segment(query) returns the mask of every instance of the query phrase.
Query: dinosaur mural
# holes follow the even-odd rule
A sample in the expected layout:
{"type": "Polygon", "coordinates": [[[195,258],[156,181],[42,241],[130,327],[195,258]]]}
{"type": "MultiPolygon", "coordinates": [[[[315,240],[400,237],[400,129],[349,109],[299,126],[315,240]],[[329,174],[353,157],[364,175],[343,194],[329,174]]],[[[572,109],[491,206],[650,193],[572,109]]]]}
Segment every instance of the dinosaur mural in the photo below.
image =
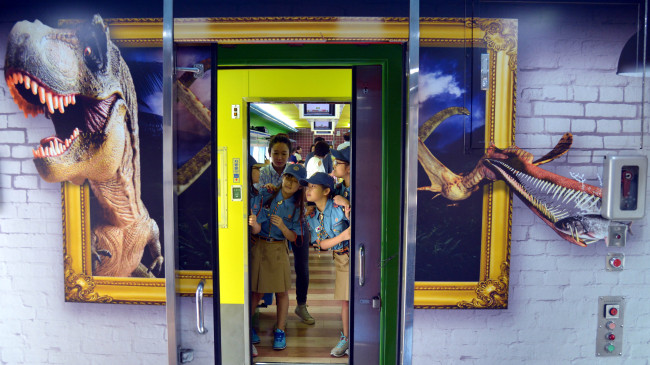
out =
{"type": "Polygon", "coordinates": [[[563,239],[580,246],[585,246],[607,237],[609,221],[601,216],[600,212],[602,192],[600,188],[558,175],[542,169],[538,166],[551,161],[567,153],[572,145],[572,135],[566,132],[554,149],[539,159],[533,161],[533,154],[514,146],[502,150],[491,144],[472,172],[465,174],[456,174],[441,163],[423,143],[438,125],[452,115],[469,115],[468,109],[453,107],[437,113],[429,119],[419,128],[418,143],[418,159],[430,181],[431,185],[417,188],[418,190],[429,191],[452,201],[467,199],[472,193],[478,190],[480,185],[490,181],[503,180],[515,193],[537,216],[563,239]]]}
{"type": "Polygon", "coordinates": [[[141,198],[139,132],[136,94],[130,72],[117,47],[111,42],[108,29],[99,15],[95,15],[92,20],[70,29],[53,29],[39,22],[17,22],[10,32],[5,61],[5,76],[12,98],[27,117],[43,114],[54,123],[55,134],[43,138],[33,151],[33,161],[41,177],[48,182],[68,181],[80,186],[87,180],[101,208],[101,219],[92,225],[93,274],[101,276],[151,276],[161,270],[163,263],[158,225],[150,216],[141,198]],[[147,268],[140,263],[146,248],[154,260],[147,268]]]}

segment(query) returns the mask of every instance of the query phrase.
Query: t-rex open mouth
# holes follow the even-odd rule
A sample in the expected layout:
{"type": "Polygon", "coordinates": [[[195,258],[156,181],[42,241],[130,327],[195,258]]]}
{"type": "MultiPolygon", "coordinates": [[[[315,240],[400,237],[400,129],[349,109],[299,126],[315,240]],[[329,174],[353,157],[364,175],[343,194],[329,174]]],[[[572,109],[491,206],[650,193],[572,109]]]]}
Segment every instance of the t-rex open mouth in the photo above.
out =
{"type": "Polygon", "coordinates": [[[102,132],[106,124],[111,107],[115,102],[118,96],[116,93],[105,99],[99,100],[73,93],[65,94],[57,93],[33,76],[23,71],[13,69],[6,72],[5,77],[14,101],[27,117],[28,115],[35,116],[44,114],[53,121],[56,134],[42,139],[38,147],[34,148],[33,153],[34,158],[58,157],[66,153],[82,133],[97,133],[102,132]],[[78,125],[79,121],[83,121],[82,125],[78,125]]]}

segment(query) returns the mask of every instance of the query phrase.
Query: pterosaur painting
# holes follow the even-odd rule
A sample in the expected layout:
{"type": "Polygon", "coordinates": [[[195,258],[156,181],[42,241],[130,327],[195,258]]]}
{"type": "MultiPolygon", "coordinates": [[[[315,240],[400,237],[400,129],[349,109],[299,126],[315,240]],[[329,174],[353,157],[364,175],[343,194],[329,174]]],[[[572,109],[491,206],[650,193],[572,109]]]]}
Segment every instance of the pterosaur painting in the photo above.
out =
{"type": "Polygon", "coordinates": [[[5,78],[14,101],[27,117],[43,114],[52,121],[55,132],[53,136],[45,136],[33,150],[33,161],[41,177],[48,182],[69,182],[78,185],[88,181],[98,207],[91,229],[91,238],[93,275],[115,277],[154,277],[162,271],[163,263],[159,225],[150,215],[142,199],[141,189],[140,142],[138,116],[138,103],[131,73],[120,52],[110,39],[108,29],[100,16],[96,15],[93,19],[70,28],[55,29],[38,22],[21,21],[14,26],[9,36],[5,65],[5,78]],[[143,255],[149,255],[147,267],[142,264],[143,255]]]}

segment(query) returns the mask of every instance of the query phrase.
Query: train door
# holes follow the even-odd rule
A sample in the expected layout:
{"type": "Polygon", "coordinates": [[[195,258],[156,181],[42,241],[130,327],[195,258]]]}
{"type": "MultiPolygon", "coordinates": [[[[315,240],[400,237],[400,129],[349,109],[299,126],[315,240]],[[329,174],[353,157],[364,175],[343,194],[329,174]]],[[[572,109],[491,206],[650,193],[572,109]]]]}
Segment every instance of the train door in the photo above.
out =
{"type": "MultiPolygon", "coordinates": [[[[386,167],[390,161],[398,161],[402,158],[399,149],[401,138],[401,68],[402,48],[398,46],[308,46],[294,47],[287,45],[239,45],[219,48],[217,80],[217,157],[220,152],[222,161],[218,169],[228,178],[219,177],[218,192],[226,203],[218,205],[219,214],[227,214],[229,234],[220,227],[218,244],[220,329],[218,333],[221,363],[302,363],[391,364],[395,355],[396,314],[398,299],[397,272],[397,245],[385,244],[393,239],[398,242],[400,226],[390,226],[386,223],[400,213],[399,208],[400,173],[387,174],[386,167]],[[292,99],[336,101],[347,102],[352,105],[352,214],[353,236],[350,257],[350,337],[351,341],[350,356],[335,359],[329,356],[329,351],[338,339],[317,335],[306,341],[295,341],[307,332],[298,327],[287,335],[287,348],[302,349],[297,356],[252,358],[250,330],[252,319],[248,310],[248,232],[247,221],[248,187],[248,103],[274,101],[285,101],[292,99]],[[310,70],[324,67],[347,72],[348,95],[326,95],[329,83],[309,74],[310,70]],[[324,342],[328,348],[322,359],[310,355],[310,347],[324,342]],[[387,199],[389,186],[393,186],[392,194],[396,199],[387,199]],[[268,93],[269,89],[279,89],[279,94],[268,93]],[[395,139],[388,143],[387,134],[391,134],[395,139]],[[388,106],[385,100],[393,100],[395,104],[388,106]],[[278,71],[291,72],[277,76],[278,71]],[[387,90],[384,85],[394,86],[387,90]],[[350,61],[352,55],[358,60],[350,61]]],[[[323,316],[317,312],[311,313],[321,325],[337,326],[334,318],[341,316],[339,308],[325,310],[331,315],[323,316]]],[[[289,320],[297,321],[293,314],[295,301],[291,298],[289,320]]],[[[265,353],[279,354],[286,351],[271,351],[265,353]]]]}

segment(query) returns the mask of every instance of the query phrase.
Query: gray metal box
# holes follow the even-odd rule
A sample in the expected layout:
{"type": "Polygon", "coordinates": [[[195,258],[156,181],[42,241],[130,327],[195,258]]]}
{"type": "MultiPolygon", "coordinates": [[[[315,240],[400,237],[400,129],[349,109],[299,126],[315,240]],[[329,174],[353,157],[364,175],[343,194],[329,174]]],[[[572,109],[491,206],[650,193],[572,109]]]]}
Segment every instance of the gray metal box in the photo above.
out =
{"type": "Polygon", "coordinates": [[[638,219],[643,218],[645,211],[645,201],[647,170],[647,156],[605,156],[603,166],[603,193],[601,211],[603,217],[614,220],[638,219]]]}

